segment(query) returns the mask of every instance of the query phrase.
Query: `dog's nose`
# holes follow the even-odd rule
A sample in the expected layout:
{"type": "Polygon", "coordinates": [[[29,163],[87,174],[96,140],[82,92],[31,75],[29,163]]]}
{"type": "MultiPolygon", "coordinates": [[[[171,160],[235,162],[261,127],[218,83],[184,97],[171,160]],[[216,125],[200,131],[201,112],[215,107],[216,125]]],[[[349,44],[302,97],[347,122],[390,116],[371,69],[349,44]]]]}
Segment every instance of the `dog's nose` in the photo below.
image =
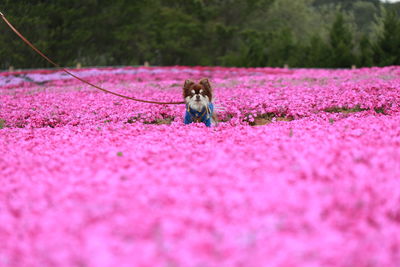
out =
{"type": "Polygon", "coordinates": [[[196,100],[200,100],[200,95],[196,95],[196,100]]]}

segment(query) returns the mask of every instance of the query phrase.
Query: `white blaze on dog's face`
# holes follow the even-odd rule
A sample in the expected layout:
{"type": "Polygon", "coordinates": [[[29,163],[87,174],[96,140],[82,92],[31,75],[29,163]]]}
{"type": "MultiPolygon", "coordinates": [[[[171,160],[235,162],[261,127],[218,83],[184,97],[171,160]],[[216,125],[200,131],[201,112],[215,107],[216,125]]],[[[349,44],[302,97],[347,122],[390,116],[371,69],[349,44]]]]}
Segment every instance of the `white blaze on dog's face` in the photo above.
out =
{"type": "Polygon", "coordinates": [[[203,108],[208,106],[212,99],[212,93],[210,84],[208,80],[209,79],[203,79],[198,83],[193,83],[195,82],[189,80],[185,81],[184,87],[183,89],[183,93],[185,101],[189,106],[191,108],[200,112],[204,109],[203,108]]]}

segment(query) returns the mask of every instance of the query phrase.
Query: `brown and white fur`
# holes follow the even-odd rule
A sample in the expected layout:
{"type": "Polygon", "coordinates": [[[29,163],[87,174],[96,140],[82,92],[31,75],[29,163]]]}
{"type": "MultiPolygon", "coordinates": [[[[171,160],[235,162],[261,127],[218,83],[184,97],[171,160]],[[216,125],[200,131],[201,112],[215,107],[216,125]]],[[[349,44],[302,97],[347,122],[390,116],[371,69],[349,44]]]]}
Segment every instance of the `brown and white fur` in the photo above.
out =
{"type": "MultiPolygon", "coordinates": [[[[187,106],[194,110],[200,111],[207,107],[213,100],[213,90],[209,81],[207,78],[203,78],[197,83],[191,80],[186,80],[183,87],[183,97],[185,101],[187,106]]],[[[212,123],[215,124],[217,123],[217,116],[216,112],[212,112],[212,123]]]]}

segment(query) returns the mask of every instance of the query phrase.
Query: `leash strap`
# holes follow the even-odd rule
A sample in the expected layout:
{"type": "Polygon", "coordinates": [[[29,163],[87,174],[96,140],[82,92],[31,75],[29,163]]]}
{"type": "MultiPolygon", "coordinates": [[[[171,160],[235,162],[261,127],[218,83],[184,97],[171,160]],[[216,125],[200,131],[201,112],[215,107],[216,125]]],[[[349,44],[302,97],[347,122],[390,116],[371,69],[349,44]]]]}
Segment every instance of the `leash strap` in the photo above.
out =
{"type": "Polygon", "coordinates": [[[47,61],[54,66],[60,69],[76,79],[93,87],[106,93],[108,93],[116,96],[135,101],[139,102],[155,104],[185,104],[185,102],[184,101],[178,102],[163,102],[144,100],[131,97],[123,95],[107,90],[96,85],[92,83],[77,76],[53,61],[43,53],[37,48],[18,31],[7,19],[1,11],[0,15],[3,20],[10,28],[13,32],[17,35],[30,47],[37,53],[47,61]]]}

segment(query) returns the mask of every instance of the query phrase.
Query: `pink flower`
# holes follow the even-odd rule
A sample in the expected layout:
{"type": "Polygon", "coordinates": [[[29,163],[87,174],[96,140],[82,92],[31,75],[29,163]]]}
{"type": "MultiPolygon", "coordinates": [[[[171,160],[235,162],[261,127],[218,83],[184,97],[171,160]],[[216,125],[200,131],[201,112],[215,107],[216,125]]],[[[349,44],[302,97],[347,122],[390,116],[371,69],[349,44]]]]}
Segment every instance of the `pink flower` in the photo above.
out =
{"type": "Polygon", "coordinates": [[[183,125],[184,105],[153,105],[125,100],[93,89],[56,70],[23,71],[17,78],[14,73],[0,72],[0,265],[13,266],[156,266],[160,265],[193,266],[368,266],[396,266],[399,261],[400,223],[400,167],[400,67],[394,67],[351,70],[294,70],[263,68],[179,67],[147,68],[97,68],[75,70],[78,75],[115,92],[143,99],[166,101],[180,101],[183,80],[210,77],[219,103],[224,109],[219,115],[221,121],[217,127],[208,128],[201,124],[183,125]],[[32,83],[20,78],[25,74],[32,83]]]}

